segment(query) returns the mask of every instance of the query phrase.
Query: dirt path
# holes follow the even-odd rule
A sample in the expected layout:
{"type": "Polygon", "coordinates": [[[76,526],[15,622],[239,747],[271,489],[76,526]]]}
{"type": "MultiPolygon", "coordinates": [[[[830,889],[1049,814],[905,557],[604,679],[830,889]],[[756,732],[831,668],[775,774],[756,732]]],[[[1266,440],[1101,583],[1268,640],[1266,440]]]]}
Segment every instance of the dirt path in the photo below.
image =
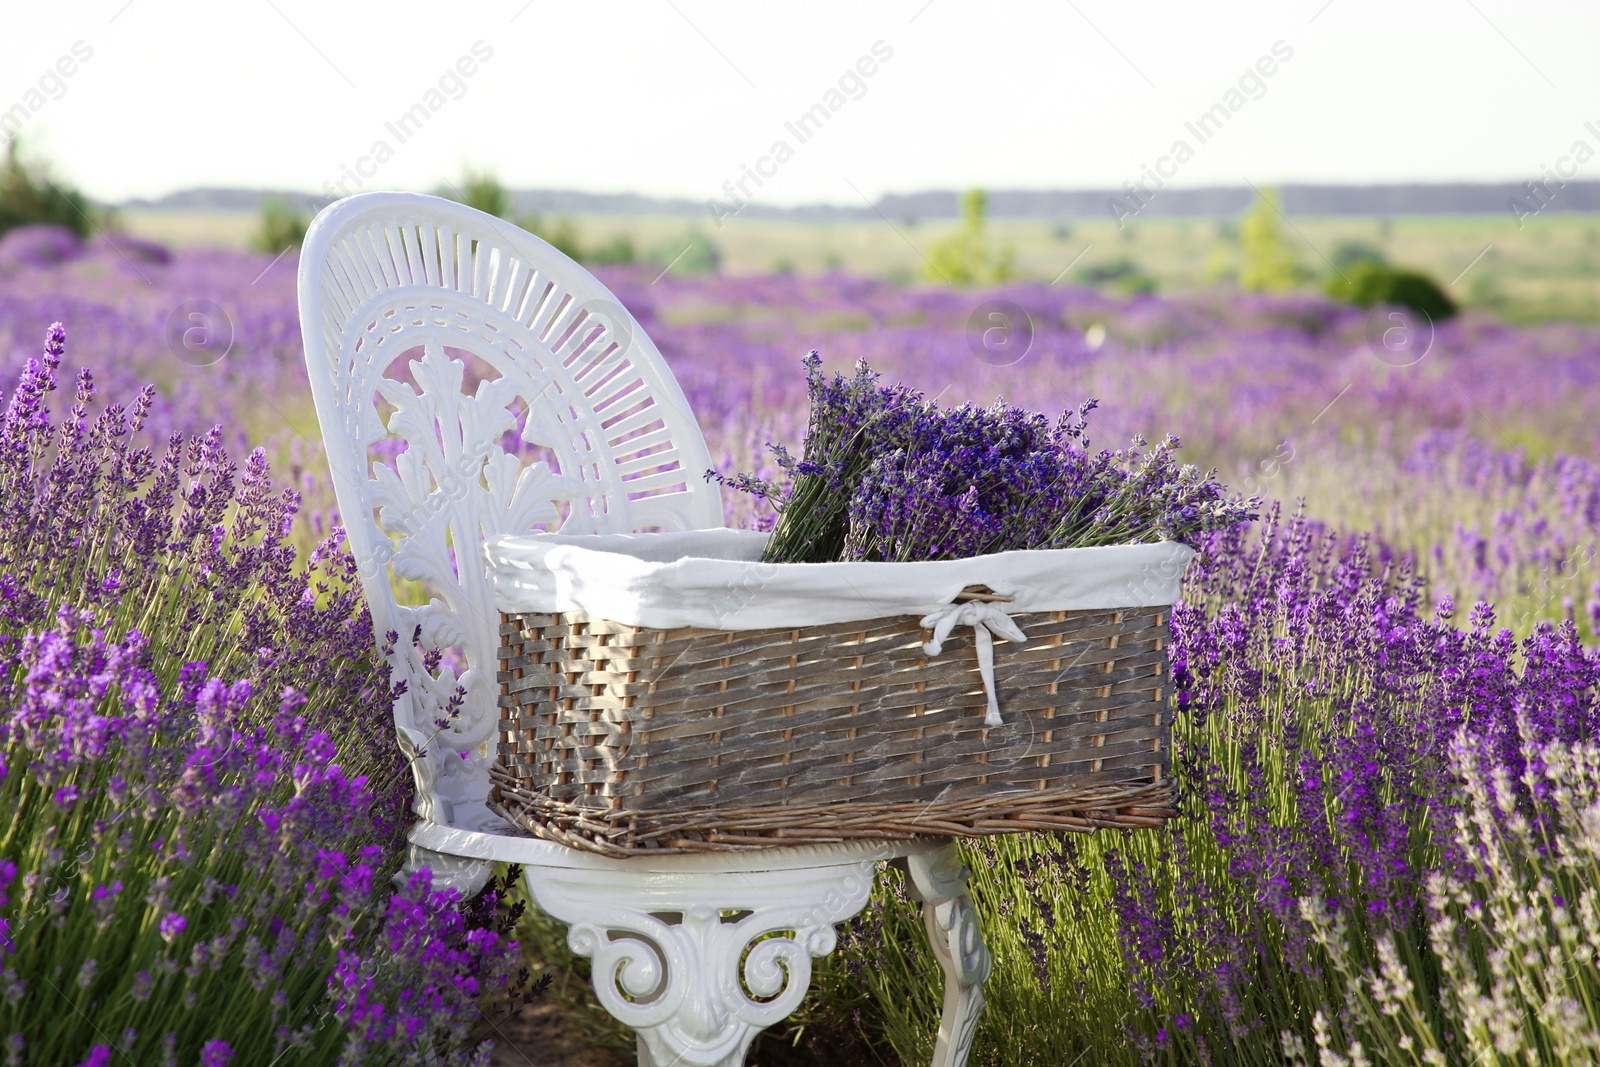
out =
{"type": "Polygon", "coordinates": [[[491,1067],[630,1067],[632,1061],[593,1047],[581,1029],[570,1022],[567,1010],[557,1000],[541,998],[523,1008],[518,1017],[499,1023],[494,1034],[495,1049],[490,1061],[491,1067]]]}

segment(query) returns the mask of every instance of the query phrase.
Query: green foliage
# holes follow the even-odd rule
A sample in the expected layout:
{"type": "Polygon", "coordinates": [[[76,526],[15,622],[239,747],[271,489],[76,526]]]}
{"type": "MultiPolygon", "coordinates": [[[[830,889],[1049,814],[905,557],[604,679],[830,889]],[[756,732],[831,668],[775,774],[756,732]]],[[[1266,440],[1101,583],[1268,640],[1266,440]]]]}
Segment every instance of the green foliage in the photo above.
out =
{"type": "Polygon", "coordinates": [[[615,236],[609,241],[589,249],[583,257],[583,262],[599,266],[634,264],[638,258],[638,253],[631,237],[625,234],[615,236]]]}
{"type": "Polygon", "coordinates": [[[999,283],[1015,277],[1014,252],[1009,246],[992,249],[985,227],[987,204],[985,191],[975,188],[962,195],[962,227],[957,232],[936,242],[931,248],[928,265],[924,273],[927,278],[961,286],[999,283]]]}
{"type": "Polygon", "coordinates": [[[585,258],[580,235],[575,224],[568,218],[557,219],[553,225],[546,226],[541,216],[533,215],[520,217],[515,221],[518,227],[541,238],[575,261],[584,262],[585,258]]]}
{"type": "Polygon", "coordinates": [[[649,260],[664,270],[669,269],[674,273],[685,274],[716,273],[723,263],[721,250],[708,236],[697,230],[692,230],[683,237],[657,247],[649,260]]]}
{"type": "Polygon", "coordinates": [[[571,219],[562,217],[549,224],[538,214],[518,217],[515,221],[517,226],[540,237],[559,251],[578,262],[594,266],[628,265],[639,261],[639,253],[631,236],[624,234],[618,235],[601,244],[586,246],[577,225],[571,219]]]}
{"type": "Polygon", "coordinates": [[[497,217],[509,219],[513,211],[513,203],[510,194],[490,172],[467,169],[458,188],[453,186],[439,190],[438,194],[458,201],[476,209],[497,217]]]}
{"type": "Polygon", "coordinates": [[[1291,289],[1297,281],[1296,259],[1283,236],[1280,224],[1282,214],[1276,192],[1269,188],[1260,191],[1255,202],[1242,220],[1239,233],[1243,261],[1239,274],[1239,286],[1246,291],[1282,292],[1291,289]]]}
{"type": "Polygon", "coordinates": [[[105,213],[92,205],[81,192],[53,174],[47,163],[37,159],[23,159],[18,140],[13,139],[8,147],[4,162],[0,167],[0,234],[17,227],[33,224],[53,224],[69,228],[81,238],[87,237],[92,230],[106,221],[105,213]]]}
{"type": "Polygon", "coordinates": [[[251,247],[258,252],[277,254],[291,248],[299,247],[303,242],[311,221],[307,214],[280,200],[267,198],[262,205],[258,227],[251,239],[251,247]]]}
{"type": "Polygon", "coordinates": [[[1335,299],[1360,306],[1393,305],[1409,308],[1427,315],[1432,321],[1439,322],[1454,316],[1458,309],[1453,300],[1430,278],[1420,272],[1396,268],[1374,260],[1362,260],[1330,278],[1326,285],[1326,293],[1335,299]]]}
{"type": "Polygon", "coordinates": [[[1214,247],[1206,259],[1202,277],[1208,282],[1236,282],[1238,278],[1238,271],[1226,247],[1214,247]]]}
{"type": "Polygon", "coordinates": [[[1128,296],[1154,293],[1157,287],[1155,281],[1130,258],[1124,257],[1086,266],[1078,272],[1079,281],[1089,285],[1106,287],[1119,294],[1128,296]]]}
{"type": "Polygon", "coordinates": [[[1398,304],[1423,312],[1435,321],[1441,321],[1455,315],[1458,309],[1453,300],[1428,276],[1419,272],[1403,270],[1397,270],[1390,273],[1387,290],[1379,301],[1398,304]]]}
{"type": "Polygon", "coordinates": [[[1331,262],[1338,269],[1345,270],[1358,264],[1369,262],[1379,264],[1387,263],[1382,251],[1365,242],[1354,240],[1346,240],[1337,245],[1332,253],[1331,262]]]}

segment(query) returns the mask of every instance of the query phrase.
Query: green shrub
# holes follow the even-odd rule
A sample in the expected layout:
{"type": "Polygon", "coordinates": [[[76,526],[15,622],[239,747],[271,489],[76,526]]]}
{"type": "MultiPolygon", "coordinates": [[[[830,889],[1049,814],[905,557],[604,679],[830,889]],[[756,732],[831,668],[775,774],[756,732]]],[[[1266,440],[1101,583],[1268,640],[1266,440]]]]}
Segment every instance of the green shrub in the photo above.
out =
{"type": "Polygon", "coordinates": [[[638,254],[631,237],[625,234],[615,236],[609,241],[587,251],[583,258],[584,262],[598,266],[634,264],[637,260],[638,254]]]}
{"type": "Polygon", "coordinates": [[[1003,282],[1014,276],[1013,251],[1008,247],[992,249],[985,228],[987,202],[983,189],[970,189],[962,198],[962,226],[959,231],[936,242],[931,249],[926,275],[929,279],[964,286],[1003,282]]]}
{"type": "Polygon", "coordinates": [[[696,230],[657,248],[650,258],[654,264],[678,274],[714,273],[720,269],[722,257],[719,247],[706,235],[696,230]]]}
{"type": "Polygon", "coordinates": [[[1363,307],[1390,305],[1406,307],[1424,314],[1437,323],[1455,315],[1458,309],[1453,300],[1429,277],[1419,272],[1397,268],[1372,260],[1362,260],[1329,279],[1325,291],[1333,298],[1363,307]]]}
{"type": "Polygon", "coordinates": [[[459,187],[451,186],[441,190],[438,195],[445,196],[496,217],[509,219],[513,212],[513,203],[510,194],[490,172],[467,169],[459,187]]]}
{"type": "Polygon", "coordinates": [[[546,227],[540,215],[536,214],[517,218],[516,225],[521,229],[540,237],[561,252],[576,261],[585,262],[585,255],[577,228],[571,220],[563,218],[556,221],[552,226],[546,227]]]}
{"type": "Polygon", "coordinates": [[[25,160],[21,155],[18,140],[13,140],[8,147],[4,162],[0,167],[0,235],[19,226],[34,224],[53,224],[66,227],[85,239],[93,229],[107,221],[105,213],[92,205],[82,193],[52,173],[48,165],[40,160],[25,160]]]}
{"type": "Polygon", "coordinates": [[[1117,259],[1090,265],[1081,269],[1078,274],[1079,280],[1088,285],[1105,286],[1122,295],[1138,295],[1156,292],[1156,284],[1153,278],[1140,269],[1132,259],[1123,257],[1117,259]]]}
{"type": "Polygon", "coordinates": [[[1239,275],[1240,287],[1247,291],[1281,292],[1292,288],[1296,284],[1298,272],[1294,255],[1284,239],[1279,223],[1282,213],[1275,190],[1263,188],[1242,221],[1239,233],[1243,262],[1239,275]]]}
{"type": "Polygon", "coordinates": [[[267,198],[262,204],[258,227],[251,239],[251,246],[256,251],[269,254],[277,254],[302,245],[311,220],[307,214],[280,200],[267,198]]]}

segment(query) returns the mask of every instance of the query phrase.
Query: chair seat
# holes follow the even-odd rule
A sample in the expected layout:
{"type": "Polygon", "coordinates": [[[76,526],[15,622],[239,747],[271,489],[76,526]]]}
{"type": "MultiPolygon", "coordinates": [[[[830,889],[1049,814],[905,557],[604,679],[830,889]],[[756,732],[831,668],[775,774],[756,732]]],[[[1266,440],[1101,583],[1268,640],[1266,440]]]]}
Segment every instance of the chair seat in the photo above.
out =
{"type": "Polygon", "coordinates": [[[411,844],[421,849],[482,862],[519,864],[528,867],[549,867],[617,871],[632,870],[714,872],[776,870],[893,859],[934,853],[949,843],[937,838],[866,840],[824,844],[699,853],[664,853],[658,856],[608,857],[537,838],[512,826],[480,804],[457,806],[453,826],[425,820],[417,822],[408,835],[411,844]]]}

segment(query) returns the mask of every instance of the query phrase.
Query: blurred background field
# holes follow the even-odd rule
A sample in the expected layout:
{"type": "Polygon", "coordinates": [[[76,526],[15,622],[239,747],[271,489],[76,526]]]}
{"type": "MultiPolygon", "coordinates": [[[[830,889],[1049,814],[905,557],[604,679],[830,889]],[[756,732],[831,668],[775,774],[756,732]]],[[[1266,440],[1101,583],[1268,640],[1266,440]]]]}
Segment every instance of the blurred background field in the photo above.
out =
{"type": "MultiPolygon", "coordinates": [[[[1524,219],[1521,227],[1507,214],[1465,216],[1325,217],[1289,215],[1285,236],[1300,263],[1321,274],[1342,245],[1361,244],[1449,284],[1452,295],[1465,306],[1492,310],[1510,321],[1600,321],[1600,214],[1552,213],[1524,219]]],[[[687,233],[700,232],[715,242],[725,274],[744,275],[793,272],[807,276],[835,271],[905,282],[913,281],[926,266],[920,248],[958,229],[955,220],[890,218],[867,221],[823,222],[734,217],[715,228],[707,216],[576,214],[560,217],[583,241],[600,245],[626,238],[643,254],[682,248],[687,233]]],[[[1150,279],[1160,293],[1185,293],[1222,286],[1237,278],[1239,267],[1238,218],[1136,218],[1119,227],[1110,218],[989,219],[993,240],[1014,249],[1018,277],[1045,282],[1089,282],[1126,264],[1150,279]]],[[[124,208],[120,212],[128,231],[178,247],[248,248],[259,223],[255,211],[124,208]]]]}

